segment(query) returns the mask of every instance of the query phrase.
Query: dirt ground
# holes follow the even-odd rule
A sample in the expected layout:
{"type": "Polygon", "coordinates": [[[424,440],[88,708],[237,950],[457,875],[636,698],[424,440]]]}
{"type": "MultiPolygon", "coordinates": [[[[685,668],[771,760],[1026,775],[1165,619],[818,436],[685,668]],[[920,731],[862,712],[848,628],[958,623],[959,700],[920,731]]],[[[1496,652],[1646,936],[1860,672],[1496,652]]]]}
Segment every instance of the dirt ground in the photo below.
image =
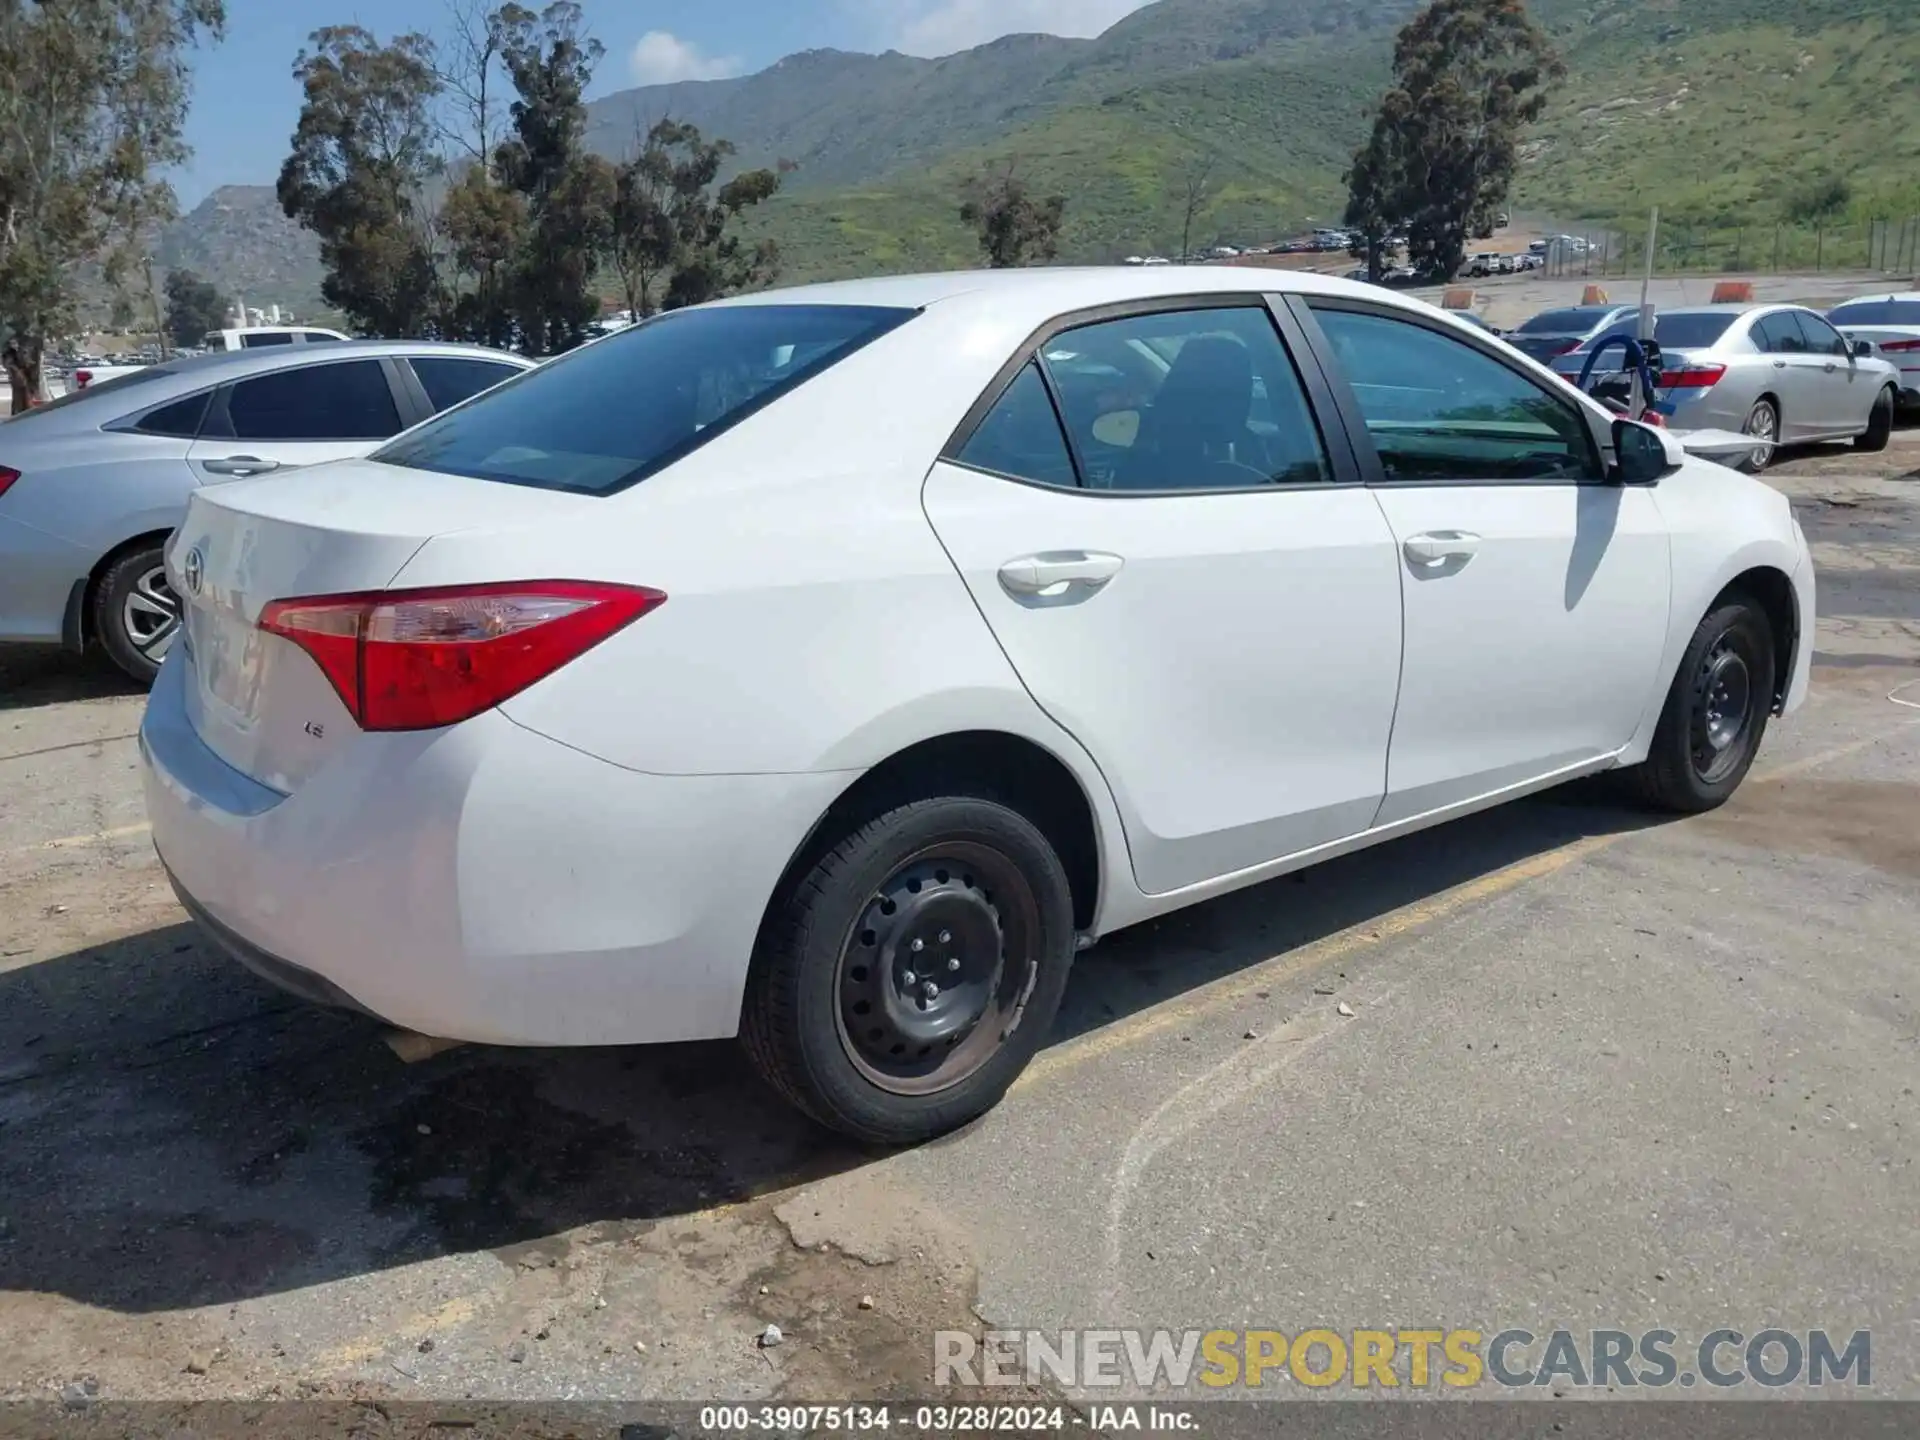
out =
{"type": "MultiPolygon", "coordinates": [[[[404,1065],[372,1022],[304,1007],[257,982],[205,946],[164,887],[145,833],[133,763],[140,697],[96,666],[36,652],[0,649],[0,1336],[0,1400],[239,1399],[740,1400],[924,1395],[934,1331],[1035,1316],[1057,1296],[1069,1324],[1185,1313],[1187,1288],[1278,1304],[1290,1285],[1207,1250],[1235,1221],[1197,1192],[1156,1225],[1201,1215],[1186,1268],[1105,1230],[1077,1251],[1071,1226],[1110,1182],[1079,1169],[1113,1135],[1134,1137],[1115,1172],[1130,1185],[1168,1137],[1141,1141],[1200,1076],[1214,1088],[1180,1133],[1245,1100],[1243,1143],[1294,1153],[1255,1083],[1240,1042],[1295,1026],[1337,986],[1390,1015],[1392,988],[1448,949],[1532,883],[1556,954],[1612,943],[1605,903],[1554,886],[1608,876],[1616,900],[1736,915],[1750,895],[1815,909],[1844,893],[1875,914],[1873,992],[1899,1023],[1854,1043],[1891,1083],[1913,1068],[1912,918],[1920,865],[1920,782],[1901,731],[1920,695],[1920,433],[1875,458],[1836,448],[1791,456],[1771,478],[1794,499],[1822,570],[1817,695],[1804,724],[1781,727],[1778,774],[1723,815],[1681,827],[1701,854],[1663,862],[1660,832],[1579,799],[1530,805],[1215,903],[1101,945],[1079,976],[1059,1038],[1000,1116],[908,1157],[868,1155],[797,1120],[763,1092],[729,1045],[543,1054],[467,1048],[404,1065]]],[[[1885,1141],[1855,1177],[1843,1156],[1824,1162],[1864,1203],[1903,1175],[1909,1202],[1920,1113],[1895,1095],[1885,1141]]],[[[1266,1184],[1225,1153],[1141,1190],[1143,1204],[1200,1186],[1247,1196],[1266,1184]]],[[[1780,964],[1812,974],[1853,953],[1798,941],[1780,964]]],[[[1660,1062],[1686,1081],[1697,1037],[1660,1062]]],[[[1360,1151],[1369,1174],[1402,1163],[1360,1151]]],[[[1777,1274],[1755,1291],[1793,1297],[1777,1274]]]]}

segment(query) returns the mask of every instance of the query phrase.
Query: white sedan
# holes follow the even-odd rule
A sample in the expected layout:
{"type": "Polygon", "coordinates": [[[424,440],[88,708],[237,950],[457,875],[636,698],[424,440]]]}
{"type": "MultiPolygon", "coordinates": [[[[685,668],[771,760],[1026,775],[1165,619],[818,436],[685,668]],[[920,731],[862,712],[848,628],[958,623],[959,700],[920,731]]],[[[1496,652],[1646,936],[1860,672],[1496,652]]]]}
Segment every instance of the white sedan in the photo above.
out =
{"type": "Polygon", "coordinates": [[[196,492],[167,558],[188,626],[158,678],[141,730],[146,790],[158,851],[187,907],[236,958],[294,991],[439,1037],[536,1047],[682,1041],[738,1034],[774,1086],[824,1123],[868,1140],[903,1143],[951,1129],[990,1108],[1046,1040],[1077,949],[1118,928],[1593,772],[1623,769],[1651,804],[1680,813],[1716,807],[1742,782],[1770,720],[1804,699],[1814,624],[1813,566],[1783,497],[1606,412],[1501,342],[1414,300],[1302,272],[1103,268],[897,278],[758,294],[654,319],[526,374],[354,461],[196,492]]]}

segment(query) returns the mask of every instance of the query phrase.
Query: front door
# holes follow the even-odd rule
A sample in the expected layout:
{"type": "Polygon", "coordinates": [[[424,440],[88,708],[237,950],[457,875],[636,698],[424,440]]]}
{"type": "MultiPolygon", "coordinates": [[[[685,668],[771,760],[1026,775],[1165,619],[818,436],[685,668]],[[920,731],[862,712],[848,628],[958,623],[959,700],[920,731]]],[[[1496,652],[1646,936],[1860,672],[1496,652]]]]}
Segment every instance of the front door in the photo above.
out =
{"type": "Polygon", "coordinates": [[[927,514],[1018,674],[1041,707],[1088,750],[1113,788],[1141,889],[1160,895],[1350,836],[1370,826],[1382,800],[1400,653],[1400,583],[1394,538],[1344,450],[1332,459],[1275,320],[1262,305],[1150,311],[1065,330],[1044,341],[977,427],[929,475],[923,494],[927,514]]]}
{"type": "Polygon", "coordinates": [[[233,383],[217,393],[188,458],[200,484],[221,483],[365,454],[403,428],[400,405],[386,367],[375,358],[294,365],[233,383]]]}
{"type": "Polygon", "coordinates": [[[1357,442],[1396,541],[1404,582],[1405,654],[1381,825],[1430,813],[1584,765],[1625,746],[1656,687],[1669,609],[1669,549],[1666,529],[1651,491],[1607,484],[1591,426],[1575,403],[1442,322],[1340,302],[1312,302],[1325,357],[1350,394],[1357,442]]]}
{"type": "Polygon", "coordinates": [[[1847,342],[1826,319],[1809,311],[1801,311],[1794,313],[1807,340],[1809,356],[1819,370],[1814,376],[1816,391],[1814,414],[1821,433],[1828,435],[1851,435],[1863,430],[1878,391],[1871,379],[1860,374],[1847,342]]]}

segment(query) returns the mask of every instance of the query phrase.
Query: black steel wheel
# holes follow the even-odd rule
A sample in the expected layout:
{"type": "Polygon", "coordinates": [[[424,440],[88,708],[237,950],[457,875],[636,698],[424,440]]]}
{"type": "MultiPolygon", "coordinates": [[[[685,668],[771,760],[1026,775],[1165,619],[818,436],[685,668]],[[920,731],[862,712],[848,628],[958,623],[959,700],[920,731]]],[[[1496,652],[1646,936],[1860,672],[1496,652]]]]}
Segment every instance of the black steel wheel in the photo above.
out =
{"type": "Polygon", "coordinates": [[[1748,597],[1735,595],[1724,600],[1696,628],[1671,687],[1646,760],[1627,773],[1644,800],[1653,807],[1680,813],[1697,813],[1720,806],[1736,791],[1756,757],[1772,711],[1776,683],[1772,627],[1763,608],[1748,597]]]}
{"type": "Polygon", "coordinates": [[[961,796],[917,800],[891,807],[834,838],[774,902],[750,971],[741,1032],[750,1056],[777,1090],[821,1122],[864,1141],[909,1144],[949,1131],[991,1108],[1043,1042],[1064,990],[1074,946],[1071,893],[1060,861],[1043,834],[1018,811],[993,799],[961,796]]]}

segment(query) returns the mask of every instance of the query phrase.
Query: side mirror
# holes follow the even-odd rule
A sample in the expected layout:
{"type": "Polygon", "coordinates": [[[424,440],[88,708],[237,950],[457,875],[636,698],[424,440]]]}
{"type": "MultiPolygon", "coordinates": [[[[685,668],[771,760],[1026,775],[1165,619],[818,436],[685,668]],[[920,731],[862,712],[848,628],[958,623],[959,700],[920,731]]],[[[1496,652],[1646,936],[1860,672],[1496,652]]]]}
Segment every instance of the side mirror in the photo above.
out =
{"type": "Polygon", "coordinates": [[[1870,359],[1875,357],[1876,347],[1873,342],[1865,340],[1856,340],[1851,342],[1851,355],[1857,359],[1870,359]]]}
{"type": "Polygon", "coordinates": [[[1613,422],[1612,435],[1616,461],[1612,477],[1615,483],[1622,485],[1652,485],[1678,470],[1686,459],[1684,449],[1663,429],[1620,418],[1613,422]]]}

